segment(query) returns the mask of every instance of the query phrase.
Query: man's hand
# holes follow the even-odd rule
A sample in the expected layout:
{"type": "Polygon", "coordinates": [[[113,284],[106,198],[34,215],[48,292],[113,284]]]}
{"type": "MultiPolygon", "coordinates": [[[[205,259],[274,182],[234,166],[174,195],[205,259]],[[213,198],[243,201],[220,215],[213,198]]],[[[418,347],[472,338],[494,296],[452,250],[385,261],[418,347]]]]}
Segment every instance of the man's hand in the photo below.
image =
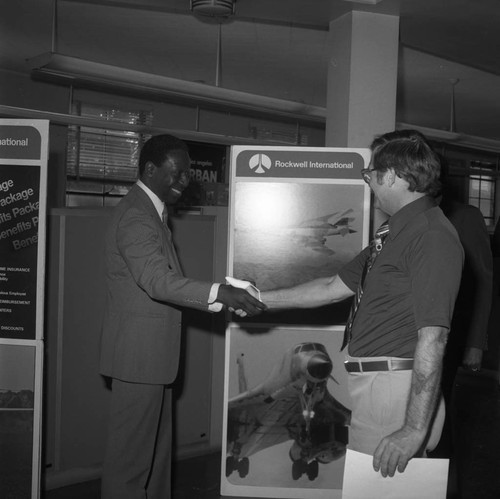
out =
{"type": "Polygon", "coordinates": [[[393,477],[397,468],[400,473],[404,472],[410,459],[415,456],[422,446],[425,436],[425,432],[420,431],[405,427],[382,439],[375,452],[373,458],[373,466],[375,471],[380,471],[383,477],[389,476],[393,477]]]}
{"type": "Polygon", "coordinates": [[[229,285],[220,284],[217,300],[222,303],[231,311],[236,311],[237,314],[243,317],[246,316],[254,316],[268,309],[266,305],[250,294],[251,288],[245,289],[236,288],[229,285]]]}
{"type": "Polygon", "coordinates": [[[473,347],[467,347],[464,352],[463,361],[462,359],[462,364],[465,369],[469,369],[473,371],[479,371],[481,368],[482,359],[483,353],[482,349],[473,347]]]}

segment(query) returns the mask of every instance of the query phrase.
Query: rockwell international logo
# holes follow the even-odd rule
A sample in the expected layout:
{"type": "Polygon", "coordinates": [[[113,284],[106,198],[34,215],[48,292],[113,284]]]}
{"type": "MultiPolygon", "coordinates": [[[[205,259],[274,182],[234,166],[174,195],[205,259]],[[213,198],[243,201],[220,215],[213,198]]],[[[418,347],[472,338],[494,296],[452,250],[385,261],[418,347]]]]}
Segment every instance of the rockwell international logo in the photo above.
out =
{"type": "Polygon", "coordinates": [[[325,169],[352,170],[354,167],[354,160],[349,157],[350,161],[325,161],[303,160],[299,161],[289,160],[271,159],[267,154],[259,153],[251,156],[248,162],[249,168],[255,173],[260,174],[264,174],[273,167],[277,169],[325,169]]]}
{"type": "Polygon", "coordinates": [[[368,159],[368,152],[364,158],[365,150],[356,150],[352,149],[298,148],[288,149],[282,148],[270,149],[246,149],[242,146],[237,146],[235,160],[236,165],[235,170],[236,177],[269,178],[273,177],[284,178],[321,178],[360,179],[360,174],[368,159]]]}
{"type": "Polygon", "coordinates": [[[258,174],[262,174],[271,168],[272,162],[270,158],[264,154],[260,153],[252,156],[249,161],[249,166],[251,170],[258,174]]]}

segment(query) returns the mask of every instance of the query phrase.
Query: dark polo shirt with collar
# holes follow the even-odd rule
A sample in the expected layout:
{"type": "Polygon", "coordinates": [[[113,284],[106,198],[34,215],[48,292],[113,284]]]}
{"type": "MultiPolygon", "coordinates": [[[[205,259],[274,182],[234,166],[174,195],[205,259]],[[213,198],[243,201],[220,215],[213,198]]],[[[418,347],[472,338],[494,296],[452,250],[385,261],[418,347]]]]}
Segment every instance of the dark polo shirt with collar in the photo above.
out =
{"type": "MultiPolygon", "coordinates": [[[[460,283],[463,260],[463,251],[456,231],[432,198],[425,196],[405,206],[389,219],[389,234],[382,249],[366,278],[361,301],[353,323],[352,338],[347,349],[350,355],[360,357],[387,356],[413,358],[417,340],[417,332],[421,327],[434,326],[450,327],[454,306],[460,283]]],[[[339,277],[352,291],[356,290],[365,262],[369,255],[369,248],[365,248],[360,254],[340,270],[339,277]]]]}

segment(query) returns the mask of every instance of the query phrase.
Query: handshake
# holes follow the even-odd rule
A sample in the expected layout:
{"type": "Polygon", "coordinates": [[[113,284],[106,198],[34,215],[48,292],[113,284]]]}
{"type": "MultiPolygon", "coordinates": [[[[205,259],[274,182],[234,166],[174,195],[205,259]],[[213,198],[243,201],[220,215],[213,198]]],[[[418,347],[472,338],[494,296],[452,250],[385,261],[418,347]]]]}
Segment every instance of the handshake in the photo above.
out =
{"type": "Polygon", "coordinates": [[[242,317],[257,315],[268,309],[266,305],[260,301],[260,292],[252,283],[231,277],[226,277],[227,284],[220,284],[219,291],[217,297],[217,301],[225,305],[230,312],[233,312],[242,317]]]}

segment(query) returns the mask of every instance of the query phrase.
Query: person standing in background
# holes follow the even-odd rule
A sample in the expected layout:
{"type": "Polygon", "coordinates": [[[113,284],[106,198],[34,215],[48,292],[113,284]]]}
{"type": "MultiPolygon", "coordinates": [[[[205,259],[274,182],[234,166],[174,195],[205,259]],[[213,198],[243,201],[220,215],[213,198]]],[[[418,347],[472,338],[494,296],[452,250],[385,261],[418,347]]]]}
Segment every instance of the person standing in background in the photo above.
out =
{"type": "Polygon", "coordinates": [[[442,191],[438,199],[439,204],[445,215],[455,227],[464,251],[464,264],[460,286],[453,316],[450,336],[446,348],[443,364],[442,389],[446,405],[446,417],[441,440],[430,456],[450,459],[450,477],[457,479],[450,484],[460,491],[462,487],[461,479],[463,470],[459,425],[457,418],[459,400],[456,396],[456,377],[460,368],[473,373],[480,371],[484,352],[488,347],[488,331],[493,293],[493,260],[490,239],[483,215],[477,207],[462,202],[459,190],[450,177],[449,170],[446,160],[442,158],[442,191]]]}
{"type": "Polygon", "coordinates": [[[171,494],[172,410],[172,385],[177,375],[180,353],[182,308],[187,307],[205,311],[218,311],[225,307],[242,315],[252,316],[265,310],[265,306],[245,290],[225,285],[189,279],[183,275],[166,218],[166,205],[175,204],[190,181],[190,160],[186,144],[178,138],[168,135],[159,135],[148,140],[141,150],[139,162],[139,180],[114,209],[105,240],[106,304],[102,328],[100,373],[112,380],[108,434],[102,480],[102,499],[169,499],[171,494]]]}
{"type": "Polygon", "coordinates": [[[476,207],[462,202],[454,189],[449,177],[448,166],[442,159],[442,173],[441,177],[442,187],[440,206],[446,216],[455,227],[464,250],[464,265],[459,293],[457,299],[452,324],[453,334],[448,341],[445,358],[443,377],[443,386],[445,393],[449,393],[457,370],[459,366],[472,371],[480,371],[483,353],[487,348],[487,339],[488,321],[491,307],[493,278],[493,261],[489,234],[481,211],[476,207]]]}
{"type": "MultiPolygon", "coordinates": [[[[498,325],[500,323],[500,319],[498,311],[500,308],[500,217],[495,224],[494,233],[492,237],[493,271],[493,289],[492,312],[490,319],[489,331],[495,335],[492,342],[494,353],[496,355],[498,370],[500,374],[500,346],[498,341],[500,333],[498,325]]],[[[498,378],[498,382],[500,385],[500,375],[498,378]]]]}

